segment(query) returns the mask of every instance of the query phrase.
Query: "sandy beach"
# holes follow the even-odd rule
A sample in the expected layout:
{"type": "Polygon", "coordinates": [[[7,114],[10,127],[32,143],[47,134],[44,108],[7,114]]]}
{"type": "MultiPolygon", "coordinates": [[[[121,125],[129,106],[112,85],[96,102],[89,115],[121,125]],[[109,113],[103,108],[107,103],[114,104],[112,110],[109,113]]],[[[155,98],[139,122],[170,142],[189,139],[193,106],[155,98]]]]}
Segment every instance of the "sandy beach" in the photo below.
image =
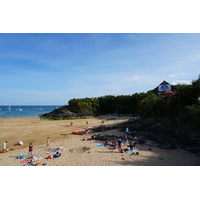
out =
{"type": "MultiPolygon", "coordinates": [[[[28,149],[29,143],[33,143],[33,155],[42,157],[39,166],[115,166],[200,166],[200,158],[182,149],[170,150],[161,149],[154,147],[152,142],[150,140],[144,145],[137,144],[136,146],[139,150],[139,155],[135,156],[130,153],[119,153],[117,150],[113,151],[110,149],[103,146],[97,146],[97,144],[102,143],[102,141],[94,140],[86,140],[92,136],[90,134],[80,135],[74,135],[70,133],[73,131],[82,131],[87,127],[91,128],[92,127],[101,125],[101,121],[104,120],[104,125],[107,126],[120,123],[128,120],[128,117],[118,117],[114,120],[108,120],[108,116],[100,116],[102,117],[95,118],[72,120],[73,124],[74,125],[70,126],[71,121],[67,120],[50,121],[40,120],[36,118],[20,118],[4,119],[0,124],[0,141],[1,145],[4,141],[8,141],[7,145],[11,151],[2,154],[2,149],[1,147],[0,160],[0,166],[24,166],[25,164],[20,162],[26,159],[17,159],[16,157],[21,154],[28,155],[28,149]],[[58,148],[61,144],[65,150],[61,152],[61,157],[50,159],[44,159],[49,155],[56,154],[50,150],[58,148]],[[15,146],[14,144],[20,140],[24,142],[24,146],[15,146]],[[50,137],[50,147],[46,148],[46,141],[47,137],[50,137]],[[162,157],[170,157],[171,159],[164,160],[158,159],[162,157]],[[87,120],[89,124],[85,124],[87,120]],[[149,150],[150,146],[152,150],[149,150]]],[[[116,129],[114,130],[99,132],[101,134],[105,134],[110,133],[114,135],[125,135],[116,129]]]]}

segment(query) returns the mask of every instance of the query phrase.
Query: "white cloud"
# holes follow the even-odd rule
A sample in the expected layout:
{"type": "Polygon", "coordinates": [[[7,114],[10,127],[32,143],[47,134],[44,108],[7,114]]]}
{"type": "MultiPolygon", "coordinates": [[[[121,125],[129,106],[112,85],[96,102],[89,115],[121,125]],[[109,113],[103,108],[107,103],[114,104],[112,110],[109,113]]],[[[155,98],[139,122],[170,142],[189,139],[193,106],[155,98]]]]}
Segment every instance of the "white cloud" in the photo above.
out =
{"type": "Polygon", "coordinates": [[[183,72],[182,73],[181,75],[185,75],[187,73],[183,72]]]}
{"type": "Polygon", "coordinates": [[[172,75],[169,75],[169,77],[176,77],[178,75],[174,74],[170,74],[172,75]]]}
{"type": "Polygon", "coordinates": [[[173,85],[181,84],[190,85],[191,83],[191,81],[185,80],[175,80],[177,81],[173,81],[172,84],[173,85]]]}

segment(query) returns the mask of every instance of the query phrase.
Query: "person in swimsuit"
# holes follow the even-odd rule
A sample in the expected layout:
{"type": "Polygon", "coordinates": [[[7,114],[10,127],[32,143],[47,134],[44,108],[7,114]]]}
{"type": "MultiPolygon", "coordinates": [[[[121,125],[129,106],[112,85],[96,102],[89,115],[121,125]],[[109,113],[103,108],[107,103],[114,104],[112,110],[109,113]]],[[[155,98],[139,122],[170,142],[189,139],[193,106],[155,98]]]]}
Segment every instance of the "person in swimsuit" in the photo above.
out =
{"type": "Polygon", "coordinates": [[[49,147],[50,143],[50,138],[48,137],[46,141],[46,147],[49,147]]]}
{"type": "Polygon", "coordinates": [[[29,148],[29,156],[32,155],[33,147],[32,143],[30,143],[29,148]]]}

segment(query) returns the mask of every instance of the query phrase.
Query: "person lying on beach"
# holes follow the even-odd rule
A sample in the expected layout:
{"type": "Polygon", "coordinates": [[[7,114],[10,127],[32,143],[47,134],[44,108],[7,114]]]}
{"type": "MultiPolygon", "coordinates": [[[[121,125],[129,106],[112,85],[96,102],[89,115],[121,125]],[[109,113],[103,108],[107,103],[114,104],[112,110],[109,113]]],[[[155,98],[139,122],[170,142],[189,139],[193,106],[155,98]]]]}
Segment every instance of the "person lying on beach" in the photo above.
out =
{"type": "Polygon", "coordinates": [[[53,155],[53,158],[57,158],[57,157],[61,156],[61,153],[57,152],[55,152],[57,153],[53,155]]]}
{"type": "Polygon", "coordinates": [[[22,146],[23,144],[24,143],[20,140],[19,142],[14,145],[18,145],[22,146]]]}
{"type": "Polygon", "coordinates": [[[47,156],[46,160],[47,159],[50,159],[59,157],[60,155],[61,157],[61,153],[57,152],[56,153],[56,154],[51,155],[47,156]]]}
{"type": "Polygon", "coordinates": [[[134,150],[134,145],[130,145],[129,148],[130,146],[130,150],[134,150]]]}
{"type": "Polygon", "coordinates": [[[60,145],[59,150],[64,151],[66,149],[62,147],[62,145],[60,145]]]}

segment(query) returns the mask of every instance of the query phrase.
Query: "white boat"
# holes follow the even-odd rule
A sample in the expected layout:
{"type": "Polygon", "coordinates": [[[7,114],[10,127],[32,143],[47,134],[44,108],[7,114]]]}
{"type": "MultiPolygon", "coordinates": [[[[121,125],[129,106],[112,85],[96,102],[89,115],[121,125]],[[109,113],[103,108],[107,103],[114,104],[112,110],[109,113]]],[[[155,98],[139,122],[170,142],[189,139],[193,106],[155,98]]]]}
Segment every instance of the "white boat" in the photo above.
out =
{"type": "Polygon", "coordinates": [[[10,112],[11,110],[11,106],[9,104],[9,107],[7,108],[10,112]]]}
{"type": "Polygon", "coordinates": [[[38,107],[38,110],[43,110],[41,107],[41,105],[39,109],[38,107]]]}

